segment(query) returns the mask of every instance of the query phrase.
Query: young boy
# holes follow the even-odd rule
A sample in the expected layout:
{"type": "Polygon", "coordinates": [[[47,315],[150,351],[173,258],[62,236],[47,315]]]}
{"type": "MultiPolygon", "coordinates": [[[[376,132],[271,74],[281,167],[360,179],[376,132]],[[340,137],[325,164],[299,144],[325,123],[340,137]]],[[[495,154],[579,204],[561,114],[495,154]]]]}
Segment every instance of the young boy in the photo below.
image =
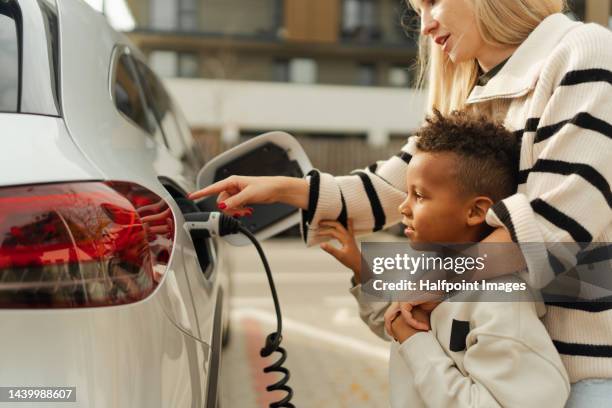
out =
{"type": "MultiPolygon", "coordinates": [[[[415,329],[398,314],[397,303],[365,301],[360,284],[361,257],[349,224],[348,232],[339,222],[327,221],[320,225],[328,227],[318,234],[334,238],[342,244],[338,249],[325,242],[321,247],[354,271],[354,287],[350,290],[359,303],[360,316],[379,337],[392,341],[389,369],[391,406],[395,408],[434,407],[563,407],[569,393],[569,381],[561,360],[545,328],[539,319],[545,311],[543,304],[530,301],[478,302],[479,295],[469,294],[469,302],[449,301],[425,304],[412,310],[414,316],[426,330],[415,329]],[[387,309],[387,328],[391,338],[385,332],[385,313],[387,309]]],[[[445,117],[436,112],[412,139],[412,158],[407,167],[407,197],[399,208],[406,226],[405,234],[414,243],[477,243],[490,231],[485,221],[487,210],[496,202],[514,192],[518,148],[512,134],[500,126],[460,111],[445,117]]],[[[515,275],[503,278],[502,282],[522,282],[515,275]]]]}

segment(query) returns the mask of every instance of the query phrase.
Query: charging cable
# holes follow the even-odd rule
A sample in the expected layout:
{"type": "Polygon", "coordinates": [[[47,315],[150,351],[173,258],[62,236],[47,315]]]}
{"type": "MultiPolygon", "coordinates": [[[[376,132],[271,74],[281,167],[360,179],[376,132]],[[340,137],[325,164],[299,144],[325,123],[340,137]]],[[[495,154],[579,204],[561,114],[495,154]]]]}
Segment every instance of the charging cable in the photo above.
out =
{"type": "Polygon", "coordinates": [[[281,380],[266,387],[267,392],[280,391],[286,392],[286,396],[281,400],[270,403],[269,408],[296,408],[290,401],[293,396],[293,390],[286,384],[290,378],[290,373],[288,369],[282,366],[287,359],[287,351],[280,345],[282,341],[282,319],[280,306],[271,271],[267,259],[261,246],[253,234],[236,219],[218,212],[196,212],[185,214],[185,227],[191,234],[201,234],[205,237],[220,237],[231,234],[241,233],[247,237],[255,247],[264,266],[273,300],[277,321],[277,330],[266,337],[265,344],[260,351],[260,357],[265,358],[276,352],[280,353],[280,357],[277,361],[263,369],[264,373],[269,373],[273,372],[282,374],[281,380]]]}

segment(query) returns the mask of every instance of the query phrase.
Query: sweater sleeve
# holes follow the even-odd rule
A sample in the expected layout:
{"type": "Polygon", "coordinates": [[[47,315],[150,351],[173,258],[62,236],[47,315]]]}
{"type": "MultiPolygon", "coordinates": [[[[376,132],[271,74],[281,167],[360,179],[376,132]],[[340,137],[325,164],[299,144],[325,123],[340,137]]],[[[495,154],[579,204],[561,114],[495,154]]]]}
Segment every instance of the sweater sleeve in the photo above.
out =
{"type": "Polygon", "coordinates": [[[463,369],[458,367],[431,331],[417,333],[400,345],[399,354],[406,363],[414,377],[413,381],[419,393],[428,406],[453,408],[506,407],[534,408],[543,406],[562,408],[569,394],[569,381],[561,360],[536,313],[532,302],[517,302],[512,304],[505,302],[482,302],[480,306],[482,316],[470,321],[472,328],[466,338],[466,349],[463,356],[463,369]],[[510,328],[522,327],[517,331],[510,328]],[[486,309],[494,309],[493,313],[486,309]]]}
{"type": "Polygon", "coordinates": [[[608,240],[612,220],[610,183],[612,178],[612,164],[609,157],[612,147],[612,49],[609,45],[612,41],[612,35],[608,30],[589,24],[566,40],[556,49],[542,71],[534,99],[548,98],[540,118],[530,118],[522,135],[521,168],[519,176],[519,193],[503,200],[492,207],[487,215],[487,222],[493,226],[506,228],[514,241],[520,244],[530,272],[523,278],[538,288],[544,287],[557,275],[575,266],[578,252],[595,240],[608,240]],[[533,165],[523,169],[525,161],[523,155],[533,165]],[[557,243],[579,243],[572,247],[557,243]]]}
{"type": "Polygon", "coordinates": [[[384,326],[384,314],[391,302],[377,302],[369,301],[365,298],[361,288],[361,284],[358,284],[351,288],[350,292],[357,301],[359,310],[359,315],[362,321],[369,327],[371,331],[383,340],[390,341],[391,337],[386,332],[384,326]]]}
{"type": "Polygon", "coordinates": [[[337,220],[346,226],[349,218],[353,220],[354,230],[358,235],[377,231],[400,222],[400,215],[397,208],[405,198],[406,182],[405,178],[407,166],[416,148],[416,137],[411,137],[398,154],[384,161],[380,161],[364,169],[356,170],[349,175],[337,177],[315,170],[311,171],[307,176],[309,180],[309,202],[307,210],[302,211],[302,220],[301,225],[302,237],[308,246],[315,245],[323,240],[314,237],[320,221],[327,220],[337,220]]]}

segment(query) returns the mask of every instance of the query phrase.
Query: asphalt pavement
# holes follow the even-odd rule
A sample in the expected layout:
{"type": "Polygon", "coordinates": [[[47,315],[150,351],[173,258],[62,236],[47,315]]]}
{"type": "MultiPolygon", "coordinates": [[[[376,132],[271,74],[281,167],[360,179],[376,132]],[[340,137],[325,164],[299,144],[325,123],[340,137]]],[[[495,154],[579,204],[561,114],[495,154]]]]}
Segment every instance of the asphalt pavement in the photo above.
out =
{"type": "MultiPolygon", "coordinates": [[[[356,302],[348,291],[351,272],[319,248],[307,248],[297,239],[273,239],[263,243],[274,276],[283,314],[283,347],[289,352],[285,365],[291,372],[290,385],[294,392],[293,403],[300,408],[388,407],[388,343],[376,337],[358,317],[356,302]]],[[[251,247],[231,248],[230,258],[233,264],[233,290],[231,302],[231,341],[222,356],[222,408],[267,408],[270,402],[283,398],[284,393],[267,393],[265,387],[279,379],[276,374],[264,374],[262,369],[279,358],[274,355],[265,360],[258,356],[266,336],[275,329],[275,315],[265,274],[255,249],[251,247]]],[[[367,239],[378,241],[398,240],[386,234],[380,234],[367,239]]]]}

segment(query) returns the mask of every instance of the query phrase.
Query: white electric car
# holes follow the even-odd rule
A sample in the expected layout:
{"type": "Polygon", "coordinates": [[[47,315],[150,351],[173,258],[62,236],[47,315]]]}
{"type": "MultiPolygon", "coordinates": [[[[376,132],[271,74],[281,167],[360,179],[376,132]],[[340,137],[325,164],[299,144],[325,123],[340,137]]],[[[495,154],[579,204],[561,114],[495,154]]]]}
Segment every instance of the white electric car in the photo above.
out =
{"type": "MultiPolygon", "coordinates": [[[[201,210],[184,197],[196,189],[195,180],[200,166],[186,122],[162,85],[127,38],[110,28],[104,17],[79,0],[0,0],[0,387],[75,387],[76,407],[90,408],[217,407],[223,322],[227,311],[227,266],[222,257],[223,242],[192,236],[183,227],[185,213],[201,210]]],[[[13,393],[13,402],[25,396],[13,393]]]]}
{"type": "MultiPolygon", "coordinates": [[[[51,387],[70,387],[73,391],[71,406],[82,408],[129,408],[218,407],[220,361],[224,330],[227,326],[228,264],[223,255],[226,243],[186,224],[186,214],[214,210],[214,197],[194,203],[186,198],[187,193],[234,174],[281,174],[301,177],[311,167],[300,146],[288,135],[277,131],[251,140],[212,160],[201,170],[188,126],[164,87],[126,37],[110,28],[104,17],[79,0],[0,0],[0,397],[2,406],[33,397],[24,387],[37,387],[38,394],[51,387]]],[[[296,210],[283,204],[260,206],[244,223],[261,240],[300,222],[296,210]]],[[[248,241],[236,236],[227,239],[236,246],[248,241]]]]}

